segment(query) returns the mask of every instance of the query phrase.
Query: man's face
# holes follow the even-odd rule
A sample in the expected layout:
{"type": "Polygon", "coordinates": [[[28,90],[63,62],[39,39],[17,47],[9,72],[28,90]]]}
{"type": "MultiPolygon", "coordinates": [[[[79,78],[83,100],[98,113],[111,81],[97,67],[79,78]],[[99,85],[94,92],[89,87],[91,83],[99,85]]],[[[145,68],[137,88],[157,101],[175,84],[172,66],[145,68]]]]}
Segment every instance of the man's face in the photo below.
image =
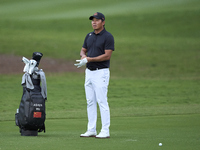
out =
{"type": "Polygon", "coordinates": [[[94,30],[97,30],[102,29],[105,23],[105,21],[103,21],[100,19],[93,18],[92,22],[92,26],[94,30]]]}

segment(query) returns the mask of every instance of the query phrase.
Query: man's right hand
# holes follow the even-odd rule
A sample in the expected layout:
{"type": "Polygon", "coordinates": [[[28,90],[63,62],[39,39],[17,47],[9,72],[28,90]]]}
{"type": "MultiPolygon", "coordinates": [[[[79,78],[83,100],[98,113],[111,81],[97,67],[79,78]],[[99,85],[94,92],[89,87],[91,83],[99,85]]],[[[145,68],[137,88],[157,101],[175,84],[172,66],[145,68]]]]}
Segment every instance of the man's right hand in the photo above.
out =
{"type": "Polygon", "coordinates": [[[80,60],[76,60],[76,62],[80,62],[76,64],[73,65],[77,66],[77,68],[84,66],[88,61],[86,57],[85,58],[80,60]]]}

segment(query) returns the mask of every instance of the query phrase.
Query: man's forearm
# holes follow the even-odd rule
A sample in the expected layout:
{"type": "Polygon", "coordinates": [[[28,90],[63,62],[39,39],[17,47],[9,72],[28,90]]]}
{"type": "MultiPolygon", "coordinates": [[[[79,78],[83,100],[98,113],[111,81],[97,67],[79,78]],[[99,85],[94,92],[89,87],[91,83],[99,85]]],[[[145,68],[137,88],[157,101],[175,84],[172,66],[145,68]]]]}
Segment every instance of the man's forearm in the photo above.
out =
{"type": "Polygon", "coordinates": [[[86,56],[86,53],[83,51],[81,51],[80,54],[81,57],[86,56]]]}
{"type": "Polygon", "coordinates": [[[87,57],[88,62],[99,62],[109,60],[111,58],[112,50],[107,50],[106,49],[105,54],[100,55],[96,57],[87,57]]]}
{"type": "Polygon", "coordinates": [[[110,57],[104,54],[96,57],[87,57],[88,62],[98,62],[105,61],[110,59],[110,57]]]}
{"type": "Polygon", "coordinates": [[[84,58],[88,56],[86,56],[87,49],[83,48],[82,48],[80,52],[80,56],[82,60],[84,58]]]}

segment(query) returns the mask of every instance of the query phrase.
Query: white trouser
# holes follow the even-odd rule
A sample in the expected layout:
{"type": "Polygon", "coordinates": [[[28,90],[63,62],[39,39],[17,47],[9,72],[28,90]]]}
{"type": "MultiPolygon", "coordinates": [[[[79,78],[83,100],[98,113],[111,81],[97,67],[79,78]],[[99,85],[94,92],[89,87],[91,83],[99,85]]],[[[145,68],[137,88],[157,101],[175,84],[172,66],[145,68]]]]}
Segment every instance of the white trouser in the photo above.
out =
{"type": "Polygon", "coordinates": [[[109,85],[110,72],[108,68],[104,69],[103,69],[92,71],[91,71],[88,69],[85,70],[85,89],[87,104],[88,123],[87,130],[92,132],[96,132],[97,112],[97,102],[98,104],[100,109],[101,119],[102,126],[101,131],[104,131],[109,133],[110,119],[110,111],[109,106],[107,100],[108,85],[109,85]]]}

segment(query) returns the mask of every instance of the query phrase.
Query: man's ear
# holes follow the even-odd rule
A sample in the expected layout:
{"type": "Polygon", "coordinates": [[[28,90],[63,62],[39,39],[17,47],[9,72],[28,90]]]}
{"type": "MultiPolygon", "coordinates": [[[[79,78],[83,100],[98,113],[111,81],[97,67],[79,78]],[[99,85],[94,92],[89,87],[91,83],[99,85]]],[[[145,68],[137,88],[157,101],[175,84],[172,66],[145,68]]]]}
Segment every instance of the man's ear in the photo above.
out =
{"type": "Polygon", "coordinates": [[[105,21],[102,21],[104,27],[105,24],[105,21]]]}

